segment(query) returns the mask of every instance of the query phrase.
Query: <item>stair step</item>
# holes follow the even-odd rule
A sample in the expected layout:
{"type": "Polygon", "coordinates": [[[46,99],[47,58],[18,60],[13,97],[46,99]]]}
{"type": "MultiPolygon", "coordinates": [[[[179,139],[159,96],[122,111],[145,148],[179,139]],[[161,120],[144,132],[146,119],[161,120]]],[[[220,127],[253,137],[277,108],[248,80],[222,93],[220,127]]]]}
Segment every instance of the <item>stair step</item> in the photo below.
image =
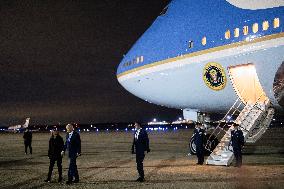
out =
{"type": "Polygon", "coordinates": [[[229,166],[233,159],[233,153],[231,152],[227,152],[229,153],[225,153],[221,155],[213,155],[211,154],[208,158],[206,162],[206,164],[213,165],[222,165],[229,166]]]}
{"type": "MultiPolygon", "coordinates": [[[[243,132],[245,140],[248,138],[250,130],[251,131],[257,127],[258,121],[262,119],[262,117],[260,117],[267,113],[263,111],[266,107],[262,104],[250,105],[252,104],[247,104],[236,119],[235,122],[240,123],[240,126],[243,132]]],[[[217,165],[224,165],[229,166],[232,161],[234,156],[232,151],[228,150],[228,146],[231,139],[231,132],[233,128],[232,125],[226,132],[220,142],[210,155],[207,160],[206,164],[217,165]]]]}
{"type": "Polygon", "coordinates": [[[226,154],[232,152],[230,151],[226,148],[225,149],[221,148],[222,149],[217,148],[216,147],[210,155],[212,154],[213,156],[218,155],[216,156],[221,156],[222,154],[226,154]]]}
{"type": "Polygon", "coordinates": [[[234,154],[230,151],[226,151],[224,152],[218,153],[220,154],[214,153],[210,154],[210,157],[213,159],[227,159],[232,155],[234,154]]]}

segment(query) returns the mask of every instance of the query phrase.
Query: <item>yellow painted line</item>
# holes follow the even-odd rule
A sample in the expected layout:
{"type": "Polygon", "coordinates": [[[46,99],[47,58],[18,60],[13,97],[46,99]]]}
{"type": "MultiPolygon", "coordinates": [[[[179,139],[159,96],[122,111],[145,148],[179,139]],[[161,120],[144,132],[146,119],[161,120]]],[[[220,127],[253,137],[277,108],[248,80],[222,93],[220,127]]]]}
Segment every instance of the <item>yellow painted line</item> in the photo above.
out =
{"type": "Polygon", "coordinates": [[[251,41],[246,41],[246,40],[235,43],[233,43],[226,45],[215,47],[208,49],[195,52],[181,56],[176,57],[156,62],[139,67],[129,70],[117,75],[117,78],[121,77],[128,74],[141,70],[152,67],[157,66],[163,64],[170,63],[175,61],[180,60],[187,58],[198,56],[206,54],[223,50],[237,47],[245,45],[250,44],[256,43],[269,40],[276,39],[282,37],[284,37],[284,32],[280,32],[282,33],[274,34],[270,35],[261,37],[254,39],[251,41]]]}

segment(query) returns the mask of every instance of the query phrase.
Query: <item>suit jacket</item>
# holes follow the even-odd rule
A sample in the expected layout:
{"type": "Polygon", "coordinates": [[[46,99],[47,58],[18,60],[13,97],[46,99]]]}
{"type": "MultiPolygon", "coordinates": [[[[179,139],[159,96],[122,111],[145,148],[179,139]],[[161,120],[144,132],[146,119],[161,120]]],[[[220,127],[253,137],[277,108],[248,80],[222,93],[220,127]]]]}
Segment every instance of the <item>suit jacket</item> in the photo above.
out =
{"type": "Polygon", "coordinates": [[[71,137],[69,142],[68,138],[69,140],[69,133],[66,134],[66,141],[64,147],[64,152],[67,149],[69,153],[69,155],[68,153],[69,158],[73,158],[77,157],[77,153],[80,154],[81,152],[81,141],[79,133],[78,133],[75,131],[73,131],[72,137],[71,137]]]}
{"type": "Polygon", "coordinates": [[[25,131],[23,136],[25,144],[26,143],[31,143],[32,141],[32,132],[30,131],[25,131]]]}
{"type": "Polygon", "coordinates": [[[199,147],[203,147],[204,142],[205,132],[203,129],[195,129],[194,132],[194,141],[195,145],[199,147]]]}
{"type": "MultiPolygon", "coordinates": [[[[140,154],[144,154],[145,151],[150,151],[149,144],[149,140],[147,132],[143,129],[141,129],[138,136],[138,139],[135,138],[135,134],[134,133],[134,137],[132,147],[132,153],[135,153],[139,155],[140,154]]],[[[134,132],[136,133],[138,131],[134,132]]]]}
{"type": "Polygon", "coordinates": [[[64,147],[64,143],[63,138],[59,135],[55,137],[52,136],[49,141],[48,157],[54,159],[62,158],[61,157],[61,152],[63,151],[64,147]]]}
{"type": "Polygon", "coordinates": [[[241,149],[244,144],[244,139],[243,132],[239,129],[237,130],[232,130],[231,133],[231,142],[233,149],[240,150],[241,150],[241,149]]]}

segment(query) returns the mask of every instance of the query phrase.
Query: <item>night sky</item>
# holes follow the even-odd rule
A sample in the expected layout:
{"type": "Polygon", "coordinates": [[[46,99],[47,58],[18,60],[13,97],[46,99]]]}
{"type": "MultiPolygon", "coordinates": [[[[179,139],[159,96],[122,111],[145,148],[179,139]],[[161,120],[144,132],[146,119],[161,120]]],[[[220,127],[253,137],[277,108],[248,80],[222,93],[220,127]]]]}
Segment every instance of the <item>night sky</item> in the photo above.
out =
{"type": "Polygon", "coordinates": [[[126,91],[118,82],[116,78],[116,69],[123,56],[146,30],[170,0],[80,0],[76,1],[48,0],[44,1],[32,0],[15,1],[11,0],[0,0],[0,77],[0,125],[19,124],[27,117],[31,117],[31,124],[46,124],[74,122],[85,123],[138,121],[148,121],[155,117],[168,120],[176,119],[182,114],[180,110],[170,109],[147,103],[126,91]]]}

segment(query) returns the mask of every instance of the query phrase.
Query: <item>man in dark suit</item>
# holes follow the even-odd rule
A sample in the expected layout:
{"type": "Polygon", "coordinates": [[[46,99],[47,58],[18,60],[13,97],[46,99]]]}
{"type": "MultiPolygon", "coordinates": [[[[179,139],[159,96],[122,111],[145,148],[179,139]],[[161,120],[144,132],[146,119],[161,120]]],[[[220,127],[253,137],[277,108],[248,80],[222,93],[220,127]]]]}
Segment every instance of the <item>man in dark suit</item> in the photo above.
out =
{"type": "Polygon", "coordinates": [[[77,168],[76,161],[77,157],[81,155],[81,141],[79,133],[77,133],[74,129],[73,125],[69,124],[66,127],[67,133],[66,138],[66,142],[64,146],[64,150],[61,152],[63,155],[66,149],[68,150],[69,164],[68,177],[68,181],[65,183],[67,184],[78,183],[79,181],[79,176],[77,168]],[[74,181],[73,179],[74,177],[74,181]]]}
{"type": "Polygon", "coordinates": [[[49,170],[47,180],[46,178],[45,182],[50,182],[53,169],[55,162],[57,162],[58,171],[59,175],[58,182],[61,182],[62,180],[62,157],[61,153],[64,148],[64,142],[62,137],[60,136],[58,131],[57,130],[53,130],[52,132],[51,130],[51,136],[49,142],[48,156],[50,160],[49,170]]]}
{"type": "Polygon", "coordinates": [[[196,127],[194,131],[194,142],[196,146],[196,153],[198,160],[197,164],[200,165],[202,165],[204,162],[204,140],[205,132],[202,128],[202,127],[201,123],[196,122],[196,127]]]}
{"type": "Polygon", "coordinates": [[[239,129],[239,125],[235,123],[233,123],[233,125],[234,129],[231,132],[231,144],[233,148],[234,155],[236,160],[236,165],[237,167],[241,167],[242,163],[242,152],[241,152],[244,145],[244,138],[243,133],[241,129],[239,129]]]}
{"type": "Polygon", "coordinates": [[[136,161],[139,177],[136,181],[140,182],[144,182],[145,181],[144,174],[143,165],[143,161],[145,157],[145,150],[147,153],[150,152],[149,144],[149,140],[147,132],[143,129],[139,123],[135,123],[134,125],[136,130],[134,136],[132,148],[132,154],[136,154],[136,161]]]}
{"type": "Polygon", "coordinates": [[[30,154],[32,154],[32,148],[31,144],[32,142],[32,132],[28,129],[26,129],[23,136],[24,140],[25,149],[25,153],[27,156],[27,149],[29,146],[30,154]]]}

